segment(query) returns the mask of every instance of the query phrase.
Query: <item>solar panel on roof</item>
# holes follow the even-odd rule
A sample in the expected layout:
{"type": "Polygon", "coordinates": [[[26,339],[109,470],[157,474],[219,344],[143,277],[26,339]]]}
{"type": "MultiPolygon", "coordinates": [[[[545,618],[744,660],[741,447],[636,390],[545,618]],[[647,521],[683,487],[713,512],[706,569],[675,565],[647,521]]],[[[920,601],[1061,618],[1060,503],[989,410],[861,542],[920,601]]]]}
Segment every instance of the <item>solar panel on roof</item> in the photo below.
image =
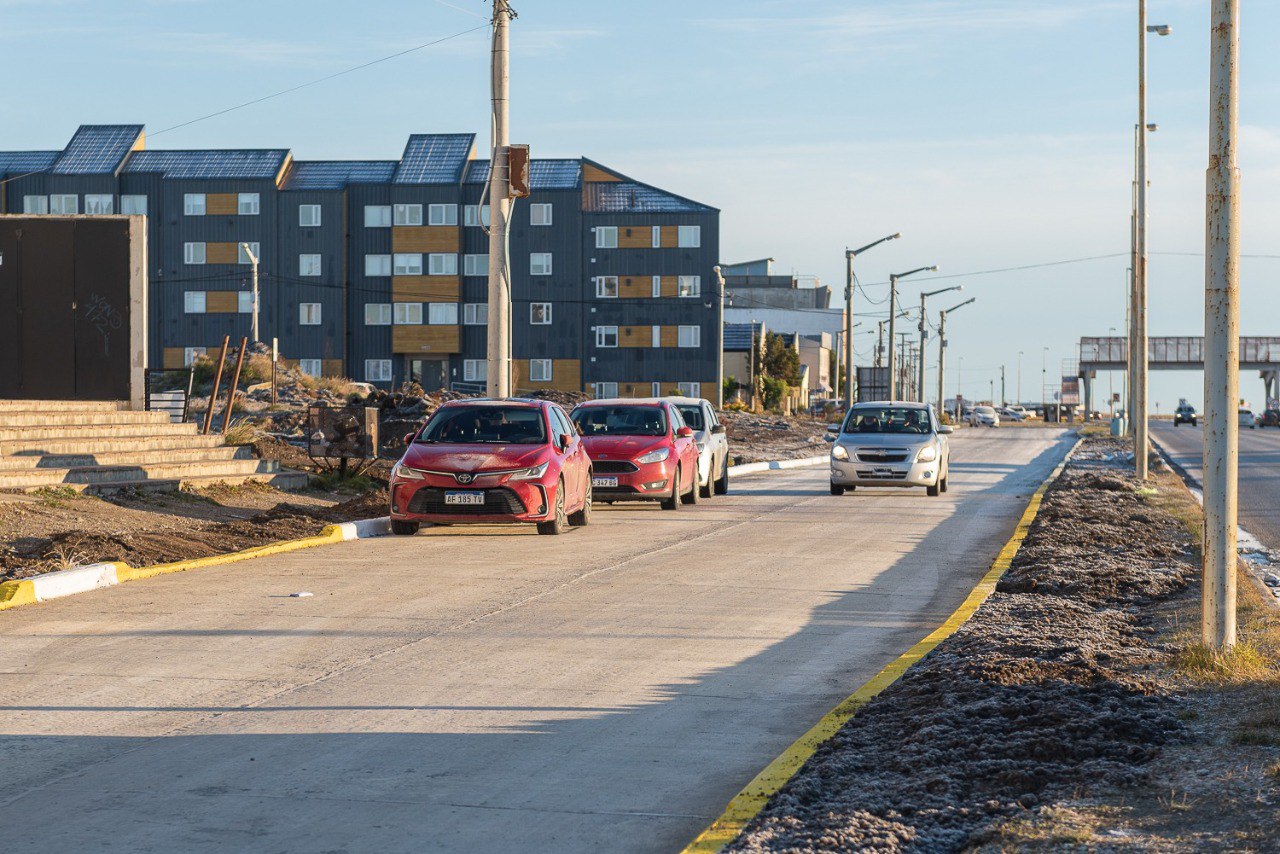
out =
{"type": "Polygon", "coordinates": [[[314,190],[341,189],[352,183],[385,183],[390,182],[398,165],[398,161],[295,161],[283,188],[287,190],[314,190]]]}
{"type": "Polygon", "coordinates": [[[411,184],[455,183],[459,181],[464,167],[474,144],[474,134],[434,134],[430,135],[411,135],[394,178],[394,183],[411,184]]]}
{"type": "MultiPolygon", "coordinates": [[[[533,190],[574,189],[578,188],[581,171],[580,161],[573,159],[559,159],[557,160],[532,160],[530,167],[530,183],[533,190]]],[[[490,171],[490,160],[474,160],[470,162],[465,180],[467,184],[483,184],[488,182],[490,171]]]]}
{"type": "Polygon", "coordinates": [[[273,150],[150,151],[134,152],[123,170],[127,173],[160,173],[170,179],[219,179],[228,178],[251,179],[270,179],[276,177],[288,153],[287,149],[273,150]]]}
{"type": "Polygon", "coordinates": [[[113,174],[131,150],[144,130],[142,125],[81,125],[50,171],[57,174],[113,174]]]}
{"type": "Polygon", "coordinates": [[[634,182],[592,183],[587,184],[586,209],[595,212],[619,213],[711,212],[715,209],[646,185],[634,182]]]}
{"type": "Polygon", "coordinates": [[[47,171],[62,153],[57,151],[24,151],[22,152],[0,152],[0,175],[13,176],[36,172],[47,171]]]}

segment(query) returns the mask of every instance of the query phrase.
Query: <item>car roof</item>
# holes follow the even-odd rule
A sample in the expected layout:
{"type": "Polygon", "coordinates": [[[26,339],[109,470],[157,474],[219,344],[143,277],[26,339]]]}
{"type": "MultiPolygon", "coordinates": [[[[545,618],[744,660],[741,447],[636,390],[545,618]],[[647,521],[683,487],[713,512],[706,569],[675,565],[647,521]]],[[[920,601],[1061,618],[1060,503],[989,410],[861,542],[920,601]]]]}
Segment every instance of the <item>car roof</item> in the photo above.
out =
{"type": "Polygon", "coordinates": [[[575,406],[575,408],[594,406],[619,405],[659,406],[665,403],[671,402],[671,399],[663,398],[609,398],[605,399],[595,399],[583,401],[575,406]]]}
{"type": "Polygon", "coordinates": [[[854,404],[853,409],[880,407],[888,407],[911,408],[924,410],[930,408],[930,404],[911,401],[866,401],[854,404]]]}
{"type": "Polygon", "coordinates": [[[508,406],[513,406],[529,408],[542,408],[551,401],[522,398],[507,398],[503,399],[483,398],[460,398],[443,402],[440,408],[466,405],[487,407],[508,406]]]}
{"type": "Polygon", "coordinates": [[[692,405],[706,403],[710,403],[706,399],[681,396],[670,396],[663,399],[677,405],[692,405]]]}

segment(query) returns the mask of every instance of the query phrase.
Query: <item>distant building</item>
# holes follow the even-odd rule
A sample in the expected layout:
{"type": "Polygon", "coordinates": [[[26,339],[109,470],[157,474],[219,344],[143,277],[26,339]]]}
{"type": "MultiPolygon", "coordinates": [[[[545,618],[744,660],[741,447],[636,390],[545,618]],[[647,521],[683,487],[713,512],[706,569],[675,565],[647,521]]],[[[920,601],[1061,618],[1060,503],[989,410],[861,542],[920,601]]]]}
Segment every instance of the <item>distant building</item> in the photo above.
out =
{"type": "Polygon", "coordinates": [[[724,341],[723,370],[725,379],[733,378],[741,386],[749,390],[738,397],[750,399],[750,389],[754,389],[764,357],[767,332],[765,325],[757,323],[726,323],[724,329],[724,341]]]}
{"type": "Polygon", "coordinates": [[[840,308],[830,308],[831,290],[812,279],[813,285],[803,287],[804,281],[792,275],[774,275],[772,257],[753,261],[722,265],[721,272],[725,279],[725,319],[727,323],[763,322],[773,331],[807,335],[827,334],[833,336],[840,334],[844,324],[844,311],[840,308]]]}
{"type": "MultiPolygon", "coordinates": [[[[149,151],[142,125],[85,125],[61,151],[0,152],[0,212],[36,214],[136,214],[147,216],[150,365],[178,368],[216,349],[226,334],[236,342],[250,332],[250,261],[243,242],[261,259],[260,336],[279,339],[282,354],[311,375],[345,375],[386,388],[414,378],[428,388],[482,389],[486,379],[488,251],[486,189],[490,162],[475,158],[475,134],[414,134],[395,160],[297,161],[288,149],[149,151]]],[[[584,390],[600,396],[670,394],[716,397],[720,315],[713,270],[719,255],[719,212],[714,208],[640,182],[585,158],[533,160],[531,167],[532,196],[514,204],[510,238],[513,297],[514,388],[584,390]]]]}

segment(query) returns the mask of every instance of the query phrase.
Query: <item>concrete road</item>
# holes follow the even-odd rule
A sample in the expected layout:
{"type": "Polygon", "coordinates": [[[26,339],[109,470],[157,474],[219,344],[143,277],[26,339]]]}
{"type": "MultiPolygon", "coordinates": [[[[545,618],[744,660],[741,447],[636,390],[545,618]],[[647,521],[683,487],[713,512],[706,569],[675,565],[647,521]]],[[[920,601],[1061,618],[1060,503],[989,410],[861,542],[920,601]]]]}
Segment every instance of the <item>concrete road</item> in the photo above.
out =
{"type": "Polygon", "coordinates": [[[592,527],[553,539],[514,529],[437,529],[410,537],[365,541],[149,580],[0,614],[0,843],[5,852],[169,852],[672,851],[693,838],[755,773],[861,682],[934,627],[959,604],[1007,539],[1030,494],[1070,447],[1072,437],[1056,429],[965,431],[955,436],[951,493],[935,499],[919,491],[868,491],[832,498],[823,467],[735,480],[733,495],[673,513],[651,508],[601,508],[592,527]]]}
{"type": "MultiPolygon", "coordinates": [[[[1239,504],[1238,517],[1240,526],[1257,538],[1270,549],[1280,549],[1280,515],[1276,512],[1280,504],[1280,431],[1273,428],[1246,429],[1239,430],[1239,504]]],[[[1203,424],[1175,426],[1170,422],[1152,420],[1152,437],[1167,450],[1171,458],[1199,484],[1202,480],[1203,424]]]]}

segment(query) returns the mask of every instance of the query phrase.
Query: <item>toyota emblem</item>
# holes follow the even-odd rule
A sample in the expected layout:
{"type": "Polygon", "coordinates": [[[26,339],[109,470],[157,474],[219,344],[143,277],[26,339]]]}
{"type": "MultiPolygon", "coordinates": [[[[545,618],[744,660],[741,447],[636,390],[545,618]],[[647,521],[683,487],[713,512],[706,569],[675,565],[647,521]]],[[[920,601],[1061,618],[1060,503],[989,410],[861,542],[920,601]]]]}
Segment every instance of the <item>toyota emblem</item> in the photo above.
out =
{"type": "Polygon", "coordinates": [[[456,481],[462,484],[467,484],[471,483],[473,479],[473,475],[469,473],[460,473],[456,475],[456,481]]]}

